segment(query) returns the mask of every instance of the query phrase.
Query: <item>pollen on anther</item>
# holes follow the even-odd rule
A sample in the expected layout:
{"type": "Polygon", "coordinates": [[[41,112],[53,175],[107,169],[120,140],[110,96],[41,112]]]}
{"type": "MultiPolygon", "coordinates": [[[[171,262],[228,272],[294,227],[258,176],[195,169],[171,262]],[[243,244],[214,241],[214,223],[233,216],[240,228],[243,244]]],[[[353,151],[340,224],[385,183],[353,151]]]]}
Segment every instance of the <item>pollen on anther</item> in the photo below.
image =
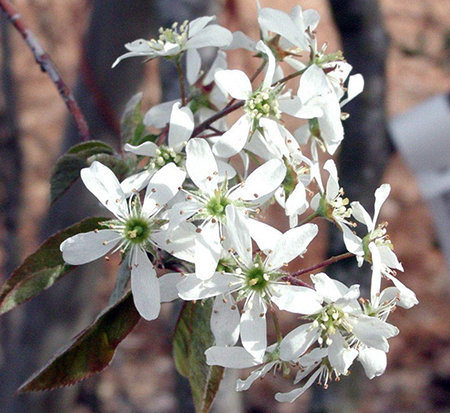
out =
{"type": "Polygon", "coordinates": [[[201,233],[202,231],[202,229],[201,228],[197,228],[196,231],[197,233],[201,233]]]}
{"type": "Polygon", "coordinates": [[[152,193],[155,193],[156,191],[155,187],[154,189],[153,187],[151,190],[152,193]]]}
{"type": "Polygon", "coordinates": [[[98,229],[94,229],[94,233],[98,234],[97,233],[100,231],[98,229]]]}

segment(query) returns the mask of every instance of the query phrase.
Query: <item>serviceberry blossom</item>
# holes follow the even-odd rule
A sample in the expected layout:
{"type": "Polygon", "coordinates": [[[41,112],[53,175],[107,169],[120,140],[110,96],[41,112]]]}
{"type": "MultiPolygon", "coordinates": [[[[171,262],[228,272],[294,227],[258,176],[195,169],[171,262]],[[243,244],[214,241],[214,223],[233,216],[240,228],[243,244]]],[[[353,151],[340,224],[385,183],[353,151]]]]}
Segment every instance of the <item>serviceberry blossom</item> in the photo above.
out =
{"type": "MultiPolygon", "coordinates": [[[[413,291],[408,288],[400,281],[396,277],[396,270],[403,271],[403,267],[393,251],[393,245],[387,233],[387,223],[385,222],[377,225],[378,217],[382,206],[389,195],[391,188],[389,184],[382,184],[375,192],[375,196],[374,217],[372,218],[358,201],[351,203],[352,213],[353,217],[360,222],[366,225],[368,234],[362,239],[355,234],[347,227],[343,226],[344,236],[344,241],[349,252],[352,252],[356,257],[360,266],[366,261],[372,264],[372,285],[371,290],[376,292],[380,290],[381,280],[383,276],[392,281],[400,293],[400,305],[406,308],[410,308],[418,303],[418,301],[413,291]]],[[[371,299],[375,302],[376,296],[372,295],[371,299]]]]}
{"type": "Polygon", "coordinates": [[[197,230],[195,260],[197,276],[201,279],[207,279],[213,275],[218,263],[222,248],[221,242],[226,236],[225,228],[229,227],[226,216],[226,205],[234,204],[244,211],[256,212],[257,208],[267,200],[279,186],[284,178],[286,169],[282,161],[274,159],[262,165],[250,174],[246,180],[230,188],[227,179],[220,185],[218,168],[218,164],[208,144],[204,139],[195,138],[190,140],[186,148],[187,157],[186,162],[186,168],[189,176],[198,189],[197,191],[186,190],[186,200],[173,205],[169,213],[170,227],[174,229],[179,223],[189,219],[201,222],[197,230]]]}
{"type": "Polygon", "coordinates": [[[149,320],[157,318],[161,302],[160,285],[165,279],[157,279],[154,267],[147,255],[147,251],[151,252],[155,257],[157,248],[169,249],[174,254],[186,259],[181,250],[187,247],[176,242],[167,245],[158,241],[166,221],[159,213],[178,191],[184,180],[186,173],[171,163],[167,165],[154,174],[150,182],[142,206],[138,195],[132,196],[128,201],[115,175],[110,169],[95,160],[90,167],[81,170],[81,177],[85,185],[116,218],[102,223],[105,228],[75,235],[64,241],[60,247],[64,260],[70,265],[81,265],[95,260],[107,254],[112,250],[127,254],[131,271],[131,284],[135,305],[142,317],[149,320]]]}
{"type": "Polygon", "coordinates": [[[129,52],[121,56],[114,62],[112,67],[114,67],[122,60],[131,57],[145,57],[149,60],[159,57],[174,58],[186,51],[207,47],[220,47],[229,45],[232,40],[232,35],[230,31],[218,25],[209,23],[215,20],[215,16],[204,16],[196,19],[190,22],[186,20],[180,26],[177,22],[173,24],[171,28],[159,28],[159,38],[149,40],[139,39],[125,45],[129,52]]]}
{"type": "MultiPolygon", "coordinates": [[[[229,297],[229,293],[237,293],[237,301],[244,300],[243,310],[240,320],[232,313],[236,311],[235,302],[227,297],[228,310],[217,311],[214,317],[222,317],[221,326],[228,326],[227,331],[239,331],[243,347],[254,357],[261,362],[267,349],[266,317],[267,307],[276,304],[280,309],[303,314],[313,314],[321,308],[320,297],[314,290],[304,287],[291,285],[282,279],[287,275],[282,268],[295,258],[304,252],[318,230],[315,224],[307,224],[290,230],[280,236],[273,248],[264,259],[259,253],[253,258],[250,233],[244,218],[233,204],[226,206],[227,231],[235,262],[235,268],[214,273],[212,277],[206,280],[199,278],[197,274],[192,274],[186,277],[178,286],[180,297],[185,300],[197,300],[225,294],[229,297]]],[[[233,335],[234,339],[230,341],[229,345],[234,345],[237,340],[237,336],[233,335]]]]}

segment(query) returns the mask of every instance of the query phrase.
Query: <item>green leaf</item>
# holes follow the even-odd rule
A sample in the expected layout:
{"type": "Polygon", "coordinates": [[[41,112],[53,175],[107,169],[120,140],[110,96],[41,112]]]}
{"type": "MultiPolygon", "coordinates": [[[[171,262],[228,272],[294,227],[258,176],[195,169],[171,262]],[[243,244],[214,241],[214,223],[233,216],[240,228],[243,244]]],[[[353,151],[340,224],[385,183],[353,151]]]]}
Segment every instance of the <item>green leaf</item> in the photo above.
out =
{"type": "Polygon", "coordinates": [[[54,389],[74,384],[91,376],[105,369],[110,363],[119,344],[133,329],[140,319],[140,316],[134,305],[132,295],[129,291],[119,302],[105,309],[91,325],[72,340],[73,341],[63,348],[48,362],[46,366],[30,378],[18,389],[17,393],[22,393],[54,389]]]}
{"type": "Polygon", "coordinates": [[[139,92],[132,97],[129,101],[126,106],[123,114],[121,118],[121,139],[123,143],[131,143],[132,145],[136,145],[136,141],[139,141],[143,134],[145,134],[145,126],[143,123],[143,117],[141,109],[142,103],[142,99],[143,93],[139,92]]]}
{"type": "Polygon", "coordinates": [[[51,203],[53,203],[69,189],[76,181],[79,178],[81,169],[90,165],[88,162],[88,158],[100,154],[105,154],[111,156],[114,154],[113,148],[104,142],[91,140],[93,141],[84,142],[74,146],[64,155],[58,159],[52,174],[50,181],[51,189],[50,191],[51,203]]]}
{"type": "Polygon", "coordinates": [[[119,177],[123,176],[127,173],[129,168],[125,161],[118,157],[113,155],[105,154],[97,154],[92,156],[87,159],[87,166],[89,166],[95,161],[101,162],[101,163],[109,168],[119,177]]]}
{"type": "Polygon", "coordinates": [[[180,315],[175,332],[173,348],[176,367],[179,373],[189,379],[195,407],[197,413],[205,413],[209,412],[217,392],[224,373],[224,368],[219,366],[210,366],[206,364],[206,360],[205,351],[214,344],[214,338],[210,328],[210,321],[213,303],[213,298],[196,303],[190,302],[185,303],[180,315]]]}
{"type": "Polygon", "coordinates": [[[50,287],[63,276],[75,267],[65,263],[60,252],[60,244],[66,239],[76,234],[91,231],[99,227],[99,223],[108,219],[103,217],[89,218],[61,231],[47,239],[38,249],[37,251],[26,258],[22,265],[18,267],[6,281],[0,291],[0,314],[6,313],[17,306],[34,297],[44,290],[50,287]]]}
{"type": "Polygon", "coordinates": [[[122,298],[126,291],[128,286],[131,274],[129,261],[130,260],[126,259],[121,262],[117,275],[115,285],[110,297],[109,301],[109,305],[112,305],[119,301],[122,298]]]}

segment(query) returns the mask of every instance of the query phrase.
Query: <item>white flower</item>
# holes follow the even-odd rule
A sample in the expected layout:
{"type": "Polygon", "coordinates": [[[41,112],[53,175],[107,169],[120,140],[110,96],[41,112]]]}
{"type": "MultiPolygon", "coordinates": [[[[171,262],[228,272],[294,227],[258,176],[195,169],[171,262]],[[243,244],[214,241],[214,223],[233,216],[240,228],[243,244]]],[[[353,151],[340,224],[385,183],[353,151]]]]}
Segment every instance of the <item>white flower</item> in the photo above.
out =
{"type": "Polygon", "coordinates": [[[314,160],[318,160],[317,145],[323,148],[333,155],[344,137],[342,122],[341,107],[362,92],[364,84],[363,77],[359,74],[350,77],[348,84],[347,97],[341,101],[345,92],[344,83],[352,67],[347,63],[343,62],[334,62],[320,65],[312,64],[301,77],[299,90],[297,94],[302,105],[296,115],[307,119],[314,117],[308,124],[301,127],[294,133],[300,144],[304,144],[312,135],[312,152],[314,160]]]}
{"type": "MultiPolygon", "coordinates": [[[[96,161],[89,167],[81,170],[81,178],[86,186],[110,212],[114,214],[117,219],[105,223],[107,228],[79,234],[65,240],[60,247],[65,261],[72,265],[81,265],[100,258],[112,250],[128,253],[131,272],[131,286],[135,305],[142,317],[148,320],[154,319],[158,316],[161,302],[160,283],[169,282],[169,278],[158,279],[154,268],[147,255],[147,250],[154,251],[155,247],[165,248],[170,246],[157,244],[157,237],[166,221],[162,219],[159,213],[166,204],[177,193],[185,178],[185,172],[176,167],[173,163],[168,164],[153,175],[141,206],[138,196],[130,198],[129,204],[115,175],[109,168],[96,161]]],[[[177,243],[172,243],[170,247],[177,256],[177,243]]]]}
{"type": "Polygon", "coordinates": [[[264,260],[258,255],[253,259],[251,238],[245,220],[234,205],[228,205],[226,209],[227,229],[230,239],[230,244],[235,252],[236,269],[225,272],[216,272],[209,280],[203,280],[195,274],[188,275],[178,286],[180,297],[185,300],[196,300],[230,293],[237,292],[237,301],[245,300],[242,314],[239,320],[236,316],[236,305],[232,299],[227,298],[227,306],[213,316],[223,318],[220,324],[232,332],[230,341],[221,344],[234,345],[237,340],[236,330],[240,332],[243,347],[255,358],[262,361],[267,346],[266,327],[266,316],[267,306],[274,302],[280,309],[302,314],[313,314],[321,308],[319,295],[312,289],[290,285],[280,280],[286,275],[282,269],[285,265],[305,251],[308,245],[318,232],[317,226],[313,224],[307,224],[290,230],[280,236],[275,245],[273,251],[269,252],[264,260]]]}
{"type": "Polygon", "coordinates": [[[341,228],[346,225],[352,225],[352,223],[347,220],[351,215],[352,210],[348,206],[349,202],[348,198],[343,198],[344,193],[342,188],[340,188],[339,183],[336,165],[332,159],[330,159],[325,162],[323,169],[329,172],[329,177],[325,188],[324,189],[320,175],[319,173],[315,176],[320,188],[320,192],[315,195],[311,201],[311,206],[314,211],[321,216],[337,224],[341,228]]]}
{"type": "Polygon", "coordinates": [[[206,279],[213,275],[216,269],[222,248],[221,243],[222,236],[226,236],[224,229],[229,227],[226,218],[225,207],[230,204],[235,204],[247,210],[255,209],[267,200],[278,187],[285,176],[285,166],[280,160],[276,159],[269,161],[258,168],[243,182],[229,189],[225,180],[219,187],[219,179],[218,164],[208,144],[204,139],[195,138],[190,140],[186,148],[187,157],[186,166],[189,175],[195,185],[199,188],[199,192],[187,192],[187,200],[174,205],[169,212],[170,228],[176,227],[179,223],[191,218],[195,220],[202,220],[196,241],[196,256],[195,260],[197,276],[202,279],[206,279]]]}
{"type": "Polygon", "coordinates": [[[139,191],[146,187],[151,178],[156,171],[167,164],[172,163],[178,166],[183,166],[185,156],[182,152],[190,137],[194,128],[194,119],[191,110],[187,107],[181,107],[181,103],[175,103],[172,108],[170,118],[170,125],[168,135],[168,146],[163,145],[159,146],[152,142],[145,142],[137,146],[125,143],[124,150],[140,156],[146,156],[151,158],[148,165],[147,169],[131,176],[122,181],[121,186],[127,197],[131,195],[134,191],[139,191]]]}
{"type": "Polygon", "coordinates": [[[372,282],[371,289],[372,293],[371,300],[373,302],[377,301],[376,293],[380,291],[382,275],[392,281],[398,290],[400,295],[398,305],[406,308],[410,308],[419,302],[418,301],[413,291],[408,288],[395,277],[395,270],[404,271],[393,250],[393,246],[387,234],[386,227],[388,223],[382,223],[377,226],[376,225],[381,208],[390,193],[390,185],[384,183],[376,190],[375,195],[374,217],[372,219],[362,205],[358,202],[351,202],[352,214],[356,220],[366,225],[368,234],[362,239],[357,236],[346,226],[342,227],[344,234],[344,241],[349,252],[355,254],[360,266],[365,260],[372,264],[372,282]]]}
{"type": "MultiPolygon", "coordinates": [[[[171,112],[168,136],[168,145],[157,146],[154,142],[145,142],[141,145],[135,146],[125,143],[124,150],[138,155],[151,157],[149,163],[146,169],[125,179],[121,184],[121,186],[127,197],[136,191],[139,191],[146,187],[150,179],[157,170],[169,163],[174,163],[178,166],[184,169],[186,156],[183,151],[192,134],[194,127],[194,118],[191,110],[187,107],[181,107],[181,103],[175,102],[171,112]]],[[[226,179],[232,179],[235,175],[235,170],[227,162],[217,160],[219,183],[226,179]]]]}
{"type": "Polygon", "coordinates": [[[150,59],[158,57],[174,57],[188,50],[209,47],[222,47],[230,44],[232,40],[232,35],[230,31],[218,25],[207,25],[216,18],[213,16],[204,16],[196,19],[190,22],[185,21],[178,28],[178,23],[174,23],[170,29],[159,28],[160,35],[158,39],[152,39],[148,41],[143,39],[139,39],[125,45],[129,52],[121,56],[114,62],[112,67],[114,67],[122,60],[129,57],[144,56],[150,59]]]}
{"type": "MultiPolygon", "coordinates": [[[[269,48],[261,41],[257,43],[257,49],[267,55],[268,59],[268,67],[262,85],[254,91],[250,80],[245,73],[239,70],[223,70],[217,71],[214,77],[218,85],[235,99],[240,100],[245,100],[244,110],[245,114],[215,143],[213,150],[216,156],[227,158],[239,153],[256,130],[264,125],[267,128],[275,128],[281,116],[281,112],[279,108],[278,98],[281,91],[281,86],[272,87],[276,64],[275,58],[269,48]]],[[[271,140],[270,136],[265,139],[271,140]]],[[[281,132],[275,132],[279,135],[281,132]]]]}

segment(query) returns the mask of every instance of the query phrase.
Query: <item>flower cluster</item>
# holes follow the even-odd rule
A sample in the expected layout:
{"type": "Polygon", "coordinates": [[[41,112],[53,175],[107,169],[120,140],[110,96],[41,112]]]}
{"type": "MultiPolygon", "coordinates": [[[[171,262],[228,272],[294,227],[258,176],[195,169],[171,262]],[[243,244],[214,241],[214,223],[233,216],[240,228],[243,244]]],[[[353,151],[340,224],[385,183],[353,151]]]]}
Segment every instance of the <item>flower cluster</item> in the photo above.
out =
{"type": "MultiPolygon", "coordinates": [[[[136,41],[126,45],[129,52],[118,59],[136,56],[168,58],[178,63],[187,54],[186,80],[191,89],[181,101],[166,102],[151,109],[143,119],[146,126],[161,127],[161,133],[125,143],[124,152],[133,173],[120,182],[108,167],[96,161],[80,172],[84,184],[115,217],[102,223],[101,229],[71,237],[60,245],[64,260],[70,265],[80,265],[117,251],[129,264],[134,302],[140,314],[149,321],[158,317],[161,302],[180,298],[189,302],[214,298],[211,325],[216,344],[206,351],[207,363],[232,368],[257,367],[246,380],[237,382],[237,390],[247,390],[253,381],[273,369],[288,377],[293,369],[297,369],[294,383],[307,382],[288,393],[277,393],[276,400],[292,402],[316,381],[327,387],[331,379],[346,375],[355,359],[362,364],[369,379],[385,371],[388,339],[398,334],[398,329],[387,322],[388,315],[398,306],[409,308],[418,303],[414,293],[397,279],[397,272],[403,269],[395,254],[384,223],[377,224],[380,209],[391,190],[385,183],[375,192],[375,214],[372,219],[362,205],[348,200],[339,184],[337,169],[331,158],[322,164],[321,157],[334,154],[344,137],[342,106],[363,91],[362,75],[349,76],[351,68],[340,52],[326,55],[326,47],[318,48],[316,34],[319,17],[317,13],[297,6],[289,14],[268,8],[259,9],[258,16],[262,38],[257,42],[240,32],[233,33],[212,23],[215,17],[205,17],[160,30],[159,39],[136,41]],[[371,298],[361,298],[359,285],[346,286],[323,273],[310,274],[312,285],[300,280],[298,274],[289,272],[289,263],[306,252],[318,232],[318,226],[311,221],[322,218],[340,228],[348,253],[336,259],[354,256],[359,264],[372,267],[371,298]],[[250,79],[242,70],[227,69],[226,50],[242,48],[252,51],[261,62],[259,71],[250,79]],[[261,211],[274,200],[285,210],[291,228],[283,233],[260,220],[261,211]],[[284,336],[277,319],[278,309],[301,315],[301,324],[284,336]],[[175,257],[186,270],[158,276],[156,269],[169,256],[175,257]],[[205,72],[198,48],[213,46],[219,49],[211,68],[205,72]],[[267,344],[267,314],[275,323],[277,343],[267,344]],[[224,117],[234,110],[242,110],[242,116],[229,128],[224,117]],[[285,128],[284,114],[297,118],[297,129],[292,133],[285,128]],[[362,239],[352,231],[358,221],[368,228],[362,239]],[[287,87],[287,80],[300,77],[293,90],[287,87]],[[286,64],[296,72],[285,77],[282,71],[286,64]],[[327,183],[322,183],[322,169],[328,173],[327,183]],[[394,284],[381,290],[383,279],[394,284]],[[301,221],[301,216],[310,209],[311,213],[301,221]],[[263,70],[262,82],[255,81],[263,70]]],[[[180,85],[185,87],[185,74],[180,71],[180,85]]]]}

